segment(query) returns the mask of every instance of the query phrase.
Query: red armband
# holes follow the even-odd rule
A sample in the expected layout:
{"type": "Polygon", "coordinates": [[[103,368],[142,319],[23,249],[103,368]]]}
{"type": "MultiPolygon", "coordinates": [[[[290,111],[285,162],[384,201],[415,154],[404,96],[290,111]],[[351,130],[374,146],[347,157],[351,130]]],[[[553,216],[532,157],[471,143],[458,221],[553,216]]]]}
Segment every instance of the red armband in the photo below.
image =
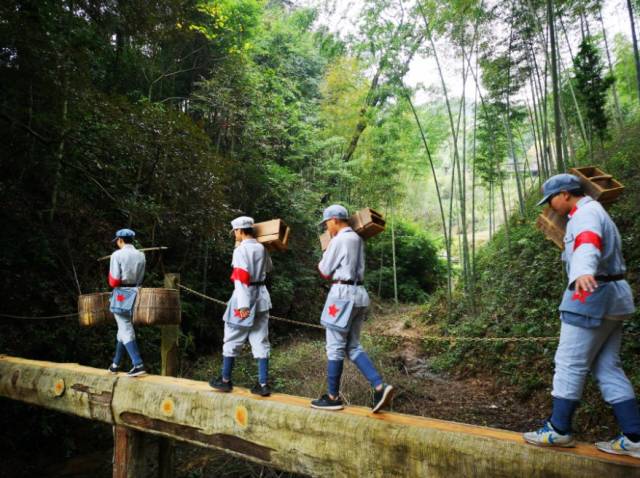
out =
{"type": "Polygon", "coordinates": [[[584,244],[591,244],[595,246],[598,250],[602,251],[602,240],[600,236],[596,233],[592,231],[584,231],[579,233],[576,238],[574,244],[574,251],[579,247],[584,244]]]}
{"type": "Polygon", "coordinates": [[[318,265],[318,271],[322,278],[326,280],[330,280],[332,278],[330,277],[332,276],[323,274],[318,265]]]}
{"type": "Polygon", "coordinates": [[[114,288],[119,286],[122,282],[121,279],[114,278],[109,272],[108,279],[108,280],[110,287],[114,288]]]}
{"type": "Polygon", "coordinates": [[[249,272],[241,268],[234,268],[230,278],[232,282],[237,280],[244,284],[248,286],[250,285],[250,277],[251,279],[249,272]]]}

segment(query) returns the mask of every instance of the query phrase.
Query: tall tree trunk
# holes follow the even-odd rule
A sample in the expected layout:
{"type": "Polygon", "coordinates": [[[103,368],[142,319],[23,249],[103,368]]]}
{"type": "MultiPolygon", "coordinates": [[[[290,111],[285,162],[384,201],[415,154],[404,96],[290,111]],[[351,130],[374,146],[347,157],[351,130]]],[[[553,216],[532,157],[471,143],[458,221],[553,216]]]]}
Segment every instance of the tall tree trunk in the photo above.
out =
{"type": "Polygon", "coordinates": [[[394,301],[397,306],[398,303],[398,290],[397,273],[396,254],[395,231],[395,210],[392,203],[391,229],[392,241],[392,261],[393,275],[394,297],[394,301]]]}
{"type": "Polygon", "coordinates": [[[446,220],[443,203],[434,163],[427,141],[425,133],[416,110],[408,93],[407,92],[406,97],[419,130],[421,139],[423,143],[429,164],[433,177],[440,212],[446,251],[448,278],[447,284],[448,284],[447,292],[448,308],[449,314],[451,310],[452,290],[452,267],[450,243],[450,239],[447,230],[446,220]]]}
{"type": "Polygon", "coordinates": [[[54,179],[53,188],[51,196],[51,206],[49,216],[49,222],[52,223],[54,219],[57,208],[59,196],[60,184],[62,180],[62,165],[64,157],[65,142],[67,131],[68,99],[68,82],[66,73],[64,73],[63,85],[63,99],[61,119],[61,135],[55,157],[56,157],[56,168],[54,174],[54,179]]]}
{"type": "Polygon", "coordinates": [[[524,217],[525,212],[524,209],[524,200],[523,193],[520,181],[520,174],[519,174],[514,142],[511,129],[511,123],[510,118],[511,114],[510,107],[511,63],[511,54],[513,34],[511,29],[510,34],[508,53],[508,62],[506,102],[507,108],[505,126],[509,143],[517,189],[519,209],[521,217],[524,217]]]}
{"type": "Polygon", "coordinates": [[[501,196],[501,200],[504,220],[504,224],[507,243],[507,253],[509,254],[511,253],[510,232],[507,209],[506,208],[506,203],[504,191],[504,184],[503,186],[504,181],[500,178],[499,183],[501,196]]]}
{"type": "MultiPolygon", "coordinates": [[[[568,84],[576,112],[578,120],[583,143],[589,147],[588,139],[586,134],[586,130],[582,115],[581,110],[578,104],[572,82],[569,79],[568,84]]],[[[574,56],[566,29],[561,15],[559,18],[561,27],[569,50],[571,60],[573,65],[574,60],[574,56]]],[[[561,70],[565,71],[567,70],[563,65],[562,59],[560,55],[558,55],[561,70]]]]}
{"type": "MultiPolygon", "coordinates": [[[[391,94],[387,91],[380,91],[380,77],[387,65],[388,59],[388,55],[392,53],[390,47],[384,54],[380,60],[370,86],[364,106],[360,109],[359,118],[350,142],[342,156],[342,161],[347,162],[352,158],[362,134],[368,125],[367,115],[371,109],[383,105],[391,94]]],[[[400,71],[394,72],[400,80],[405,76],[408,71],[412,59],[422,42],[423,36],[421,35],[415,39],[408,56],[405,60],[400,71]]],[[[395,39],[399,31],[399,26],[394,33],[392,38],[395,39]]]]}
{"type": "Polygon", "coordinates": [[[537,125],[536,126],[536,121],[533,116],[532,110],[527,100],[527,108],[530,124],[532,136],[534,144],[536,160],[538,176],[538,182],[541,187],[541,175],[542,171],[541,166],[541,161],[540,154],[538,148],[538,142],[536,129],[537,125]]]}
{"type": "Polygon", "coordinates": [[[627,4],[630,21],[630,26],[631,30],[633,47],[635,64],[636,68],[636,76],[638,92],[639,99],[640,101],[640,55],[638,51],[638,45],[636,32],[635,25],[634,14],[632,6],[631,0],[627,0],[627,4]]]}
{"type": "Polygon", "coordinates": [[[551,54],[551,60],[552,80],[554,103],[555,148],[556,154],[556,171],[564,171],[564,167],[562,149],[562,132],[560,106],[558,69],[557,52],[556,48],[555,23],[554,9],[552,0],[547,0],[548,23],[551,54]]]}
{"type": "MultiPolygon", "coordinates": [[[[612,77],[614,77],[614,72],[607,38],[606,29],[603,21],[602,14],[602,6],[600,5],[598,16],[601,27],[608,64],[609,72],[612,77]]],[[[622,127],[623,123],[623,119],[620,106],[618,92],[617,94],[616,80],[612,84],[612,92],[616,114],[615,116],[618,127],[622,127]]]]}

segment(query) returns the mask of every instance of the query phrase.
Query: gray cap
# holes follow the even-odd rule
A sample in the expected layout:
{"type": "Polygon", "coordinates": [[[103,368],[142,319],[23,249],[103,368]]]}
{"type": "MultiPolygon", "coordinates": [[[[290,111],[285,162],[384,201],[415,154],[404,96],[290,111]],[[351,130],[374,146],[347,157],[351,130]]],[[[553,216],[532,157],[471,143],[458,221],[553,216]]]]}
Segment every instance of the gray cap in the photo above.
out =
{"type": "Polygon", "coordinates": [[[324,209],[323,214],[323,220],[319,223],[321,224],[325,223],[327,220],[332,219],[349,220],[349,215],[347,209],[341,205],[335,204],[324,209]]]}
{"type": "Polygon", "coordinates": [[[555,195],[562,191],[566,191],[568,192],[577,190],[582,188],[581,182],[577,176],[570,174],[562,173],[564,174],[557,174],[546,180],[542,187],[543,198],[536,204],[539,206],[545,204],[555,195]]]}
{"type": "Polygon", "coordinates": [[[237,229],[241,229],[252,228],[254,225],[254,219],[250,217],[246,216],[240,216],[231,221],[231,225],[233,230],[237,229]]]}
{"type": "Polygon", "coordinates": [[[116,232],[115,235],[114,239],[111,241],[113,242],[117,241],[117,239],[125,237],[135,237],[135,233],[133,230],[125,228],[126,229],[121,229],[116,232]]]}

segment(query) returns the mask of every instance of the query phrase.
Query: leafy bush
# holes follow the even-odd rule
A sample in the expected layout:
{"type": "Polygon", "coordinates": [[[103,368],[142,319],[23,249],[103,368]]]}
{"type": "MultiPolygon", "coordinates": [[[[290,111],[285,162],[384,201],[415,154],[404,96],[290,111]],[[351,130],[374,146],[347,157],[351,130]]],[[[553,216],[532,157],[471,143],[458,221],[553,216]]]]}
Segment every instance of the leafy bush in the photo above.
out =
{"type": "MultiPolygon", "coordinates": [[[[398,285],[398,300],[409,302],[425,302],[429,296],[444,280],[446,268],[437,255],[437,246],[424,229],[418,225],[408,221],[400,220],[395,225],[396,273],[398,285]]],[[[371,240],[367,244],[367,259],[368,271],[366,277],[366,284],[370,291],[375,292],[383,298],[394,298],[394,291],[392,245],[392,235],[391,228],[388,222],[385,232],[371,240]]]]}

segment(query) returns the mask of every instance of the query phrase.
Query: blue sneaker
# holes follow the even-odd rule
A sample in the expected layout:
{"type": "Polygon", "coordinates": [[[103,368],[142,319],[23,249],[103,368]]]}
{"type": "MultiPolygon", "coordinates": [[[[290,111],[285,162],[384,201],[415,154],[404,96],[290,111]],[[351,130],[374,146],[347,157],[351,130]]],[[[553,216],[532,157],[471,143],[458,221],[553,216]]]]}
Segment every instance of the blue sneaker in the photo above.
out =
{"type": "Polygon", "coordinates": [[[551,423],[547,421],[542,428],[536,431],[524,433],[523,437],[526,442],[534,445],[541,446],[571,447],[575,446],[575,441],[572,434],[567,434],[563,435],[558,433],[553,427],[551,423]]]}
{"type": "Polygon", "coordinates": [[[636,458],[640,458],[640,442],[632,442],[629,438],[622,434],[613,440],[606,442],[598,442],[594,445],[600,450],[607,453],[619,455],[628,455],[636,458]]]}

